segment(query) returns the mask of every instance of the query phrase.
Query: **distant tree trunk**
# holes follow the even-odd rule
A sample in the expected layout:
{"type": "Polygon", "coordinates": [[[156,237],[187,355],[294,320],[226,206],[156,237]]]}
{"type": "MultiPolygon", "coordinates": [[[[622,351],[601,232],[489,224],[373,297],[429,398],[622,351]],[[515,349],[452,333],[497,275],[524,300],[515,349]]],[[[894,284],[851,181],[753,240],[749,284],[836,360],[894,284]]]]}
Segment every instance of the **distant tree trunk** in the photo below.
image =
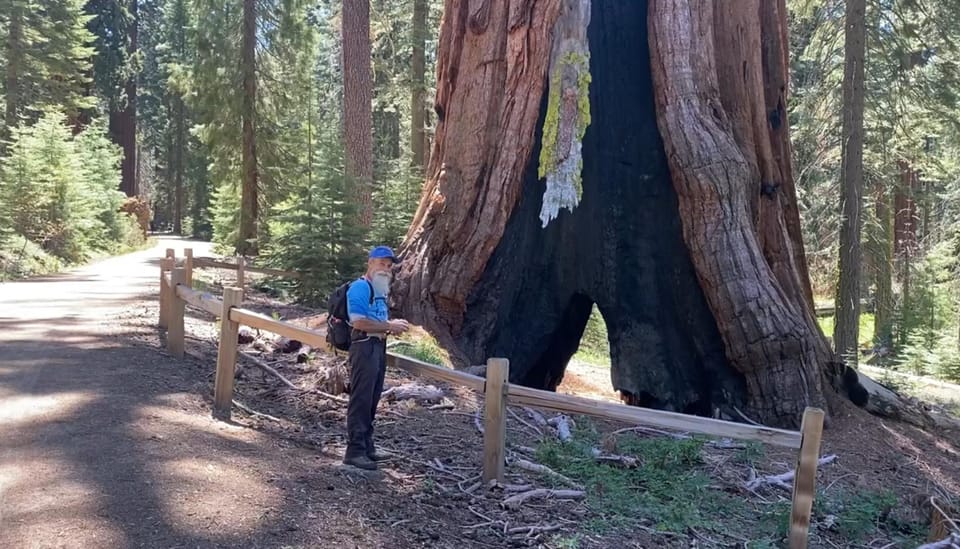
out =
{"type": "Polygon", "coordinates": [[[185,120],[185,108],[183,99],[179,95],[174,98],[175,105],[174,118],[175,137],[174,142],[175,151],[174,154],[174,176],[175,198],[174,225],[174,232],[179,235],[183,234],[182,226],[184,199],[184,161],[186,144],[185,141],[186,137],[185,120]]]}
{"type": "Polygon", "coordinates": [[[243,88],[244,92],[242,110],[242,187],[239,240],[237,244],[237,252],[243,255],[255,255],[258,248],[259,189],[256,138],[256,109],[257,91],[256,68],[256,35],[257,25],[256,0],[244,0],[243,9],[242,60],[243,88]]]}
{"type": "Polygon", "coordinates": [[[372,197],[373,175],[372,96],[371,47],[369,29],[369,0],[352,0],[343,3],[341,27],[343,59],[343,114],[346,172],[354,180],[356,201],[359,206],[359,226],[370,228],[373,218],[372,197]]]}
{"type": "Polygon", "coordinates": [[[875,209],[878,227],[873,242],[873,260],[875,280],[876,303],[875,314],[874,340],[875,344],[888,347],[892,344],[892,339],[894,316],[894,305],[892,285],[893,271],[893,226],[889,192],[882,181],[877,183],[875,209]]]}
{"type": "Polygon", "coordinates": [[[8,16],[7,38],[5,45],[6,70],[5,75],[5,110],[3,131],[0,135],[0,154],[4,153],[7,146],[6,141],[11,137],[13,129],[19,125],[20,91],[19,87],[20,77],[20,66],[22,61],[23,13],[18,2],[14,2],[11,7],[11,11],[8,16]]]}
{"type": "Polygon", "coordinates": [[[894,247],[894,252],[899,258],[917,246],[917,231],[918,219],[915,199],[918,177],[917,173],[907,161],[899,161],[898,166],[900,170],[900,180],[894,195],[894,247]]]}
{"type": "Polygon", "coordinates": [[[426,85],[425,76],[426,72],[425,53],[427,33],[427,22],[429,6],[428,0],[413,0],[412,41],[413,48],[411,63],[411,138],[412,164],[422,171],[425,167],[425,151],[427,144],[425,129],[425,120],[426,112],[425,99],[426,85]]]}
{"type": "MultiPolygon", "coordinates": [[[[131,74],[125,83],[124,90],[126,98],[122,110],[116,113],[115,135],[124,153],[121,165],[121,191],[128,196],[136,196],[140,193],[137,166],[137,74],[131,74]]],[[[130,18],[127,28],[127,54],[132,57],[136,55],[138,47],[138,0],[129,0],[127,7],[130,18]]]]}
{"type": "Polygon", "coordinates": [[[393,296],[402,313],[431,330],[458,365],[478,364],[492,355],[509,357],[513,382],[552,389],[560,383],[595,303],[608,326],[614,386],[630,403],[691,413],[736,415],[739,410],[767,423],[795,426],[805,405],[824,405],[824,379],[836,382],[835,359],[812,314],[812,297],[801,244],[786,114],[787,62],[785,1],[743,0],[739,2],[538,0],[481,3],[447,0],[439,44],[436,141],[421,202],[401,250],[404,259],[393,296]],[[544,200],[556,201],[563,194],[562,210],[542,220],[544,200]],[[556,182],[546,192],[540,170],[556,182]]]}
{"type": "Polygon", "coordinates": [[[856,366],[858,359],[858,339],[860,310],[861,232],[862,223],[861,219],[863,179],[863,147],[865,24],[865,0],[848,0],[846,4],[845,43],[845,66],[843,86],[843,102],[841,196],[841,215],[839,269],[839,277],[836,301],[836,321],[834,331],[835,352],[850,366],[856,366]]]}

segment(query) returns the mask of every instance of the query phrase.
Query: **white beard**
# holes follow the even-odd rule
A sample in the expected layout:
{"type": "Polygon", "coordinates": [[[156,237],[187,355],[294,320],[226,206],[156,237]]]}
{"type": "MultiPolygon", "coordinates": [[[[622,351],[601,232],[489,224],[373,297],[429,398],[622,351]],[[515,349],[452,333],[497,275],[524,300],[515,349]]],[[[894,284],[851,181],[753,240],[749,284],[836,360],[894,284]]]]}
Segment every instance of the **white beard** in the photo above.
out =
{"type": "Polygon", "coordinates": [[[371,282],[375,296],[380,297],[387,297],[390,291],[391,275],[384,273],[378,273],[372,277],[371,282]]]}

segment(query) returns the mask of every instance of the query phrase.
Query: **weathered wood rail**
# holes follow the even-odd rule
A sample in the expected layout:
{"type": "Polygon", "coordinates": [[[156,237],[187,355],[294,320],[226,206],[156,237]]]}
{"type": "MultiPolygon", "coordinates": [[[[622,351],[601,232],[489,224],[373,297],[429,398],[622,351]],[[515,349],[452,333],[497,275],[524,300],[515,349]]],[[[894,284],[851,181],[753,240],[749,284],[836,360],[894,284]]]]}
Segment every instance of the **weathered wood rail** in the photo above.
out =
{"type": "MultiPolygon", "coordinates": [[[[824,415],[821,409],[808,408],[803,417],[801,431],[792,431],[617,404],[530,388],[509,383],[509,360],[501,358],[488,359],[486,378],[424,362],[388,351],[387,364],[412,373],[467,388],[484,394],[483,479],[503,481],[504,474],[507,403],[525,405],[542,409],[583,415],[710,436],[755,441],[799,450],[795,481],[789,535],[789,549],[806,548],[814,494],[824,415]]],[[[221,319],[221,324],[214,392],[214,417],[230,419],[237,354],[237,334],[241,324],[298,340],[317,349],[326,347],[325,333],[301,327],[241,308],[242,292],[239,288],[225,288],[223,299],[191,288],[192,270],[199,263],[188,248],[182,266],[178,266],[173,250],[167,250],[167,257],[161,261],[159,326],[167,329],[167,349],[175,357],[184,358],[184,312],[186,304],[207,312],[221,319]]],[[[201,260],[199,264],[225,268],[242,268],[242,261],[237,265],[201,260]]]]}
{"type": "MultiPolygon", "coordinates": [[[[246,285],[246,274],[250,273],[289,279],[301,279],[301,274],[297,272],[248,265],[247,260],[243,255],[237,256],[234,263],[207,257],[194,257],[192,249],[184,249],[183,265],[188,281],[187,286],[192,288],[192,274],[194,269],[203,268],[210,268],[236,271],[236,284],[243,292],[246,285]]],[[[175,250],[169,247],[166,251],[165,259],[174,258],[175,250]]],[[[244,296],[241,292],[241,301],[244,296]]],[[[161,328],[163,322],[161,319],[161,328]]]]}

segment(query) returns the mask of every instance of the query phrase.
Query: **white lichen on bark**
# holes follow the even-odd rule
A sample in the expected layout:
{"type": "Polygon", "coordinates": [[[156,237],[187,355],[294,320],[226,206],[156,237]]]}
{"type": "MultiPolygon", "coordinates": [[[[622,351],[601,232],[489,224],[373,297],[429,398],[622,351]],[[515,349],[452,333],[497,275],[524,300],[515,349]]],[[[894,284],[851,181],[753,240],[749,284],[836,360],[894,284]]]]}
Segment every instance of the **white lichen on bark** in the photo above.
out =
{"type": "Polygon", "coordinates": [[[590,0],[563,0],[563,7],[555,28],[555,41],[551,55],[549,71],[550,76],[547,111],[544,124],[538,176],[546,179],[546,184],[540,216],[544,228],[558,216],[560,209],[565,208],[571,211],[578,205],[582,194],[582,140],[590,121],[589,90],[590,80],[589,65],[590,57],[587,33],[590,17],[590,0]]]}

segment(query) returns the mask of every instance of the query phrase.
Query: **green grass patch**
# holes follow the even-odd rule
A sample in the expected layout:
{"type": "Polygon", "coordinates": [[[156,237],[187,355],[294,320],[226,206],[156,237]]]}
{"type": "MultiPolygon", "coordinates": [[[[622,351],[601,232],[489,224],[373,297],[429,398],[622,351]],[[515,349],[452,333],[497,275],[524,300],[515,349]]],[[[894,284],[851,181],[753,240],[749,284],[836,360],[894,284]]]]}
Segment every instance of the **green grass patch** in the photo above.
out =
{"type": "MultiPolygon", "coordinates": [[[[617,453],[639,457],[641,464],[635,469],[625,469],[597,463],[591,456],[591,449],[600,446],[598,434],[586,420],[582,420],[573,442],[544,441],[538,448],[537,460],[584,485],[587,492],[587,505],[594,515],[584,524],[590,531],[602,534],[613,529],[630,528],[638,524],[652,524],[658,531],[684,533],[691,527],[704,531],[723,532],[731,520],[743,520],[754,512],[742,499],[723,491],[710,488],[711,480],[702,460],[703,440],[644,439],[628,434],[618,440],[617,453]]],[[[769,524],[780,524],[779,516],[769,524]]]]}
{"type": "MultiPolygon", "coordinates": [[[[875,317],[873,313],[864,313],[860,315],[858,338],[859,345],[862,347],[867,347],[872,346],[874,333],[875,317]]],[[[832,338],[835,324],[835,316],[827,316],[825,317],[818,317],[818,322],[825,335],[832,338]]]]}
{"type": "MultiPolygon", "coordinates": [[[[633,470],[597,463],[590,450],[601,446],[601,436],[589,420],[581,418],[573,441],[567,443],[551,440],[540,442],[535,459],[558,472],[584,485],[587,493],[586,504],[590,511],[582,526],[584,533],[602,534],[633,529],[638,525],[651,526],[660,532],[687,535],[691,528],[718,538],[731,531],[751,540],[746,545],[753,549],[780,547],[788,530],[790,510],[789,497],[767,502],[719,488],[710,475],[712,470],[703,460],[704,440],[647,439],[628,434],[618,438],[615,453],[637,457],[641,464],[633,470]]],[[[819,493],[814,508],[815,523],[832,525],[820,533],[849,542],[866,542],[881,535],[906,542],[913,540],[922,529],[918,524],[898,523],[889,512],[898,505],[896,496],[891,492],[846,491],[836,488],[828,494],[819,493]]],[[[764,446],[752,442],[734,455],[731,464],[756,466],[764,457],[764,446]]],[[[554,538],[570,547],[578,547],[579,537],[554,538]]],[[[553,479],[544,477],[541,482],[558,488],[565,487],[553,479]]]]}

